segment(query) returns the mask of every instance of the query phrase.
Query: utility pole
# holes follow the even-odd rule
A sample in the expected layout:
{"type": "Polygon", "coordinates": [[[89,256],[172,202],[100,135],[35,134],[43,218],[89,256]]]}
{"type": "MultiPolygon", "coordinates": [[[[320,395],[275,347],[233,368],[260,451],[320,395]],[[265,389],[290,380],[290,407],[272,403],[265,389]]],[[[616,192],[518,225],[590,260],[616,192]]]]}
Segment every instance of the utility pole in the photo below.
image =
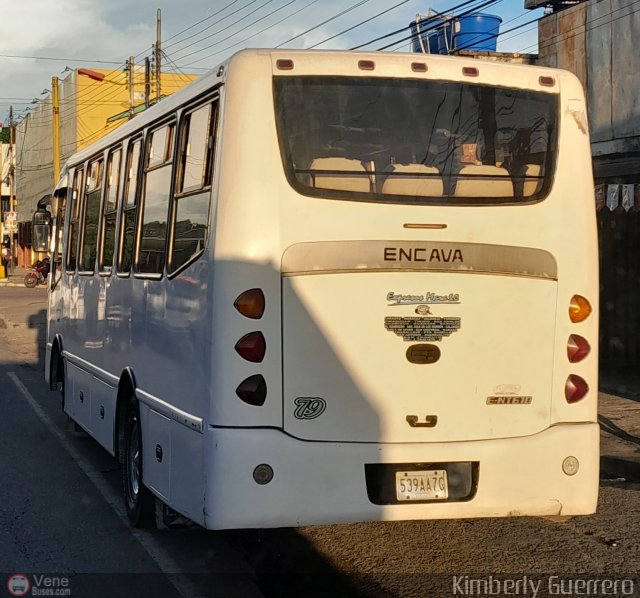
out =
{"type": "MultiPolygon", "coordinates": [[[[15,214],[17,211],[16,201],[14,193],[15,163],[15,158],[13,148],[15,141],[15,133],[13,121],[13,106],[10,106],[9,113],[9,149],[10,153],[9,164],[10,188],[10,211],[15,214]]],[[[10,229],[11,266],[11,270],[16,262],[16,254],[15,231],[10,229]]],[[[17,225],[17,219],[15,221],[17,225]]]]}
{"type": "MultiPolygon", "coordinates": [[[[0,243],[4,242],[4,213],[2,199],[2,191],[4,178],[3,173],[4,147],[4,143],[2,139],[0,139],[0,243]]],[[[3,125],[0,121],[0,135],[3,131],[3,125]]],[[[6,277],[6,271],[5,274],[6,277]]]]}
{"type": "Polygon", "coordinates": [[[145,72],[144,93],[144,97],[145,109],[148,109],[150,105],[150,61],[149,57],[145,57],[145,72]]]}
{"type": "Polygon", "coordinates": [[[157,32],[155,48],[155,67],[156,89],[156,103],[160,101],[161,93],[161,9],[157,9],[157,32]]]}
{"type": "Polygon", "coordinates": [[[130,114],[129,118],[132,119],[135,115],[135,107],[134,84],[134,56],[130,56],[128,63],[128,77],[129,83],[130,105],[130,114]]]}
{"type": "Polygon", "coordinates": [[[60,172],[60,133],[59,110],[59,96],[58,77],[53,76],[51,82],[52,89],[53,139],[53,178],[54,188],[57,183],[60,172]]]}

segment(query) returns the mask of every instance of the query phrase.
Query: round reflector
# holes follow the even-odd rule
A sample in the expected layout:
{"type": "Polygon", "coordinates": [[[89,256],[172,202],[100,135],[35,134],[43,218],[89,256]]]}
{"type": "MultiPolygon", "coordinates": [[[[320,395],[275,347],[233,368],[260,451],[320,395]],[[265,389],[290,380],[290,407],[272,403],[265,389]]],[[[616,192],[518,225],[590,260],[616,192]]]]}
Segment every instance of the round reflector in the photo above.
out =
{"type": "Polygon", "coordinates": [[[269,483],[273,478],[274,473],[272,467],[267,464],[261,464],[254,469],[253,476],[255,482],[260,485],[265,485],[269,483]]]}
{"type": "Polygon", "coordinates": [[[565,458],[562,464],[562,469],[564,473],[568,476],[572,476],[578,473],[579,467],[579,462],[577,458],[573,456],[568,456],[570,457],[565,458]]]}

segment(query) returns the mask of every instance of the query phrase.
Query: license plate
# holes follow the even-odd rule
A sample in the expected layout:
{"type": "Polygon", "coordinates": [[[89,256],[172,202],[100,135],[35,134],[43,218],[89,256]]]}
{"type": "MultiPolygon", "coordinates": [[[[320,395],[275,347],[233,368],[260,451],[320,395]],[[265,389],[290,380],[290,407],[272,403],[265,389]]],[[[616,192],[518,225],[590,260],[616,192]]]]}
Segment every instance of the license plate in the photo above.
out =
{"type": "Polygon", "coordinates": [[[446,470],[430,470],[426,471],[400,471],[396,472],[396,497],[398,501],[440,500],[444,500],[448,498],[448,483],[446,470]]]}

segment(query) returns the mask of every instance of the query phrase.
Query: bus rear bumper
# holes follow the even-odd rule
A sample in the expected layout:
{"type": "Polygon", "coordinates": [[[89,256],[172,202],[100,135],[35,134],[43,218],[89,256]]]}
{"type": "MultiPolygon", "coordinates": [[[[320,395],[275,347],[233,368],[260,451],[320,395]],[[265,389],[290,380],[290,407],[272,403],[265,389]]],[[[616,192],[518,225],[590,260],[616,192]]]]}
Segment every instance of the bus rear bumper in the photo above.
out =
{"type": "Polygon", "coordinates": [[[351,522],[521,516],[565,516],[595,513],[599,482],[599,427],[597,423],[558,424],[532,436],[469,442],[388,444],[319,442],[301,441],[275,429],[233,429],[209,428],[205,433],[207,470],[205,494],[205,526],[210,529],[265,527],[282,527],[351,522]],[[364,465],[383,464],[409,466],[416,464],[447,464],[472,461],[477,464],[477,488],[471,499],[455,502],[432,501],[427,503],[375,504],[369,499],[364,465]],[[273,480],[261,485],[254,480],[254,469],[261,464],[268,464],[273,470],[273,480]],[[580,466],[571,476],[563,472],[563,463],[567,457],[574,457],[580,466]]]}

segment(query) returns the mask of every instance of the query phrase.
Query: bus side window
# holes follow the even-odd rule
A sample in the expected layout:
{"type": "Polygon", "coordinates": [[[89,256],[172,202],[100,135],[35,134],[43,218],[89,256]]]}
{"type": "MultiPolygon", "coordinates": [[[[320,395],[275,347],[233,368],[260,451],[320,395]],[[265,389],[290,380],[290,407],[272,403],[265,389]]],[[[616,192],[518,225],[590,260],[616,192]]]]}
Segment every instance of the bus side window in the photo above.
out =
{"type": "Polygon", "coordinates": [[[54,228],[53,226],[54,241],[52,255],[52,274],[53,272],[52,281],[57,273],[62,271],[64,239],[64,234],[67,223],[66,216],[67,199],[70,191],[67,186],[61,186],[54,191],[54,204],[56,207],[54,217],[54,228]]]}
{"type": "Polygon", "coordinates": [[[142,189],[142,229],[138,251],[136,271],[140,273],[162,274],[165,264],[165,258],[169,201],[171,190],[171,170],[173,154],[173,134],[175,125],[171,124],[152,131],[148,136],[145,157],[145,165],[142,189]]]}
{"type": "Polygon", "coordinates": [[[80,217],[83,198],[82,194],[83,188],[83,176],[84,172],[82,168],[78,168],[74,174],[73,185],[70,199],[71,205],[71,209],[67,241],[67,250],[66,269],[68,273],[75,272],[77,266],[78,244],[80,217]]]}
{"type": "Polygon", "coordinates": [[[124,188],[122,210],[122,220],[120,230],[119,248],[118,257],[118,272],[122,274],[126,274],[130,273],[132,263],[137,211],[136,195],[139,172],[139,168],[141,148],[141,139],[138,138],[129,144],[127,154],[126,168],[124,180],[124,188]]]}
{"type": "Polygon", "coordinates": [[[85,194],[83,226],[79,268],[81,272],[88,273],[93,273],[95,269],[96,256],[97,252],[97,239],[101,193],[103,173],[103,159],[101,158],[90,163],[87,171],[86,190],[85,194]]]}
{"type": "Polygon", "coordinates": [[[210,205],[218,105],[217,99],[213,104],[209,103],[185,114],[180,126],[178,169],[172,214],[172,235],[169,258],[169,272],[174,272],[201,254],[207,239],[209,224],[209,209],[210,205]]]}
{"type": "Polygon", "coordinates": [[[108,159],[105,184],[105,198],[103,208],[103,217],[101,246],[99,251],[100,259],[99,269],[101,273],[111,273],[113,266],[113,262],[115,242],[115,235],[117,214],[120,185],[120,170],[122,150],[119,148],[110,152],[108,159]]]}

